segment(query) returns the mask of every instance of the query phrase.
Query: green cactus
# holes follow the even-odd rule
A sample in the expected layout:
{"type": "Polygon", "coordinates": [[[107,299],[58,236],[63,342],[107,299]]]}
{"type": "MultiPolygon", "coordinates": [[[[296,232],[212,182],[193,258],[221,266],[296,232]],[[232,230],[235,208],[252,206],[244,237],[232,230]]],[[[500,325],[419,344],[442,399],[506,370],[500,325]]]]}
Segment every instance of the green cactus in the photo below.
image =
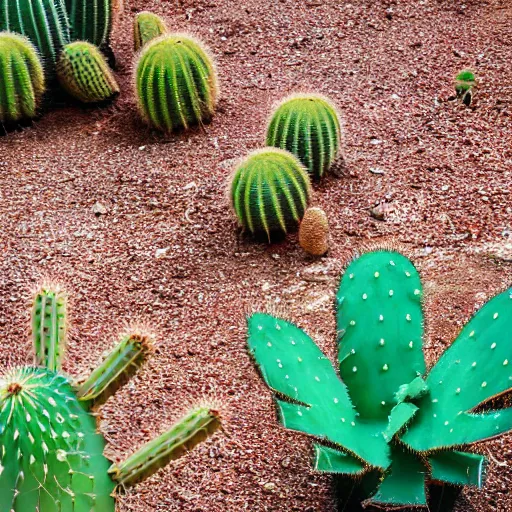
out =
{"type": "Polygon", "coordinates": [[[137,52],[152,40],[168,32],[168,29],[164,20],[154,13],[144,11],[137,14],[134,19],[134,43],[135,51],[137,52]]]}
{"type": "Polygon", "coordinates": [[[57,65],[57,76],[62,87],[73,97],[85,103],[96,103],[109,100],[118,95],[120,91],[119,87],[109,67],[99,49],[92,44],[84,41],[78,41],[66,45],[62,52],[57,65]]]}
{"type": "Polygon", "coordinates": [[[463,70],[456,76],[455,81],[455,88],[457,96],[467,107],[471,104],[474,89],[476,85],[476,80],[473,71],[469,70],[463,70]]]}
{"type": "Polygon", "coordinates": [[[340,379],[329,361],[307,335],[292,323],[263,313],[255,313],[248,318],[248,345],[266,383],[275,393],[281,422],[285,427],[315,436],[315,470],[338,474],[343,481],[350,480],[362,490],[364,503],[384,507],[427,507],[426,483],[438,481],[457,486],[470,485],[481,487],[485,480],[486,458],[480,455],[457,450],[512,430],[512,409],[499,409],[489,413],[474,413],[476,407],[512,389],[512,332],[509,328],[512,318],[512,288],[489,301],[464,328],[460,335],[427,375],[422,351],[423,325],[421,284],[417,271],[408,259],[395,251],[381,250],[364,254],[350,264],[343,277],[336,297],[340,379]]]}
{"type": "Polygon", "coordinates": [[[36,116],[41,99],[45,90],[45,82],[43,69],[36,50],[27,38],[7,32],[0,32],[0,76],[3,83],[0,89],[0,123],[18,122],[23,119],[30,119],[36,116]]]}
{"type": "Polygon", "coordinates": [[[0,30],[10,31],[24,35],[37,47],[44,63],[45,74],[49,77],[53,77],[55,64],[63,46],[69,43],[70,39],[68,18],[64,0],[0,0],[0,30]]]}
{"type": "Polygon", "coordinates": [[[60,289],[45,286],[35,295],[32,316],[32,337],[37,361],[41,366],[17,368],[0,377],[0,512],[89,512],[94,511],[115,512],[115,487],[132,485],[151,475],[169,462],[183,455],[220,427],[220,416],[218,410],[202,407],[191,411],[166,433],[143,446],[123,463],[111,464],[103,454],[106,442],[102,434],[97,431],[96,419],[91,409],[109,398],[140,367],[151,351],[152,341],[148,336],[137,332],[129,333],[107,357],[100,367],[81,385],[73,383],[58,371],[64,352],[66,324],[66,296],[60,289]]]}
{"type": "Polygon", "coordinates": [[[214,113],[218,94],[216,70],[213,61],[208,52],[199,41],[186,34],[166,34],[148,43],[141,52],[136,66],[135,85],[140,113],[148,125],[168,133],[180,129],[186,129],[191,126],[211,119],[214,113]]]}
{"type": "Polygon", "coordinates": [[[288,150],[298,157],[301,162],[307,169],[312,179],[319,180],[329,168],[339,153],[341,140],[341,128],[340,117],[336,108],[328,98],[315,94],[296,94],[284,99],[274,111],[267,129],[266,144],[288,150]]]}
{"type": "Polygon", "coordinates": [[[109,45],[113,21],[114,9],[113,0],[65,0],[67,11],[68,12],[72,39],[87,41],[98,47],[103,47],[109,45]]]}
{"type": "Polygon", "coordinates": [[[286,233],[300,223],[308,204],[311,193],[310,181],[308,175],[297,158],[287,151],[275,148],[265,148],[253,152],[237,167],[229,184],[229,193],[232,206],[240,225],[246,230],[254,234],[266,233],[269,241],[277,233],[286,233]]]}

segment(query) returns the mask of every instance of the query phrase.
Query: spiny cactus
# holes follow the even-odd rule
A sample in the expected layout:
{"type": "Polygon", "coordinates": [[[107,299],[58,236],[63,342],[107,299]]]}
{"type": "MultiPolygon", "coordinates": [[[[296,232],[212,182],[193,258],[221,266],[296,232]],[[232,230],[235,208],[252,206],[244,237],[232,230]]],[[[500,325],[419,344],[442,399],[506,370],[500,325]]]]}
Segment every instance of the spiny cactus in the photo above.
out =
{"type": "Polygon", "coordinates": [[[76,41],[65,46],[57,64],[57,76],[62,87],[72,96],[85,103],[96,103],[111,99],[119,94],[119,87],[109,67],[99,49],[92,44],[84,41],[76,41]]]}
{"type": "Polygon", "coordinates": [[[137,331],[126,335],[95,372],[82,384],[72,383],[67,377],[52,369],[60,368],[64,352],[66,317],[66,297],[60,289],[45,286],[35,295],[32,316],[32,335],[36,359],[41,365],[14,369],[0,377],[0,512],[92,512],[115,512],[114,492],[117,486],[133,485],[154,473],[169,462],[183,455],[220,427],[220,416],[216,409],[201,407],[191,411],[167,432],[145,445],[122,463],[112,465],[103,454],[105,439],[97,430],[96,419],[90,410],[112,395],[142,364],[151,351],[152,341],[148,336],[137,331]]]}
{"type": "Polygon", "coordinates": [[[339,115],[336,108],[328,98],[315,94],[297,94],[284,99],[276,109],[272,116],[267,129],[266,144],[288,150],[298,157],[313,179],[319,180],[329,168],[337,156],[340,149],[341,133],[341,127],[339,115]]]}
{"type": "Polygon", "coordinates": [[[150,42],[143,48],[136,66],[135,80],[139,109],[144,120],[151,126],[165,132],[171,132],[178,129],[186,129],[190,126],[209,120],[213,116],[218,94],[216,70],[213,61],[208,52],[200,42],[185,34],[171,34],[159,37],[150,42]]]}
{"type": "Polygon", "coordinates": [[[455,88],[457,96],[466,106],[470,105],[472,100],[473,90],[476,84],[475,76],[472,70],[463,70],[456,76],[455,83],[455,88]]]}
{"type": "Polygon", "coordinates": [[[54,66],[63,46],[70,42],[69,23],[64,0],[0,0],[0,30],[6,30],[24,35],[37,47],[44,62],[45,73],[51,78],[54,73],[54,66]]]}
{"type": "Polygon", "coordinates": [[[309,177],[300,163],[292,154],[286,151],[274,148],[265,148],[253,152],[237,167],[229,184],[231,204],[241,226],[254,234],[265,233],[270,241],[274,233],[286,233],[300,222],[308,204],[311,193],[309,177]]]}
{"type": "Polygon", "coordinates": [[[144,11],[137,14],[134,19],[134,44],[136,53],[150,41],[168,32],[168,29],[164,20],[154,13],[144,11]]]}
{"type": "Polygon", "coordinates": [[[347,267],[336,296],[339,349],[339,377],[327,358],[304,332],[292,323],[263,313],[256,313],[248,318],[248,345],[266,383],[274,391],[281,421],[285,427],[307,433],[317,438],[315,445],[315,468],[319,471],[338,474],[341,479],[356,481],[365,494],[365,505],[371,504],[386,508],[405,507],[427,507],[426,484],[433,480],[457,486],[469,485],[482,486],[485,479],[486,458],[480,455],[457,450],[512,430],[512,409],[499,409],[489,413],[474,412],[476,407],[512,389],[512,288],[496,296],[481,308],[434,367],[427,374],[422,351],[423,326],[421,281],[409,259],[394,251],[380,250],[361,255],[347,267]]]}
{"type": "Polygon", "coordinates": [[[327,216],[321,208],[315,207],[307,208],[299,228],[299,242],[301,247],[308,253],[315,256],[322,256],[328,251],[329,245],[329,228],[327,216]]]}
{"type": "Polygon", "coordinates": [[[22,36],[6,32],[0,32],[0,68],[1,72],[0,113],[0,123],[15,122],[24,119],[30,119],[35,117],[43,94],[45,90],[45,80],[42,66],[37,53],[30,41],[22,36]]]}
{"type": "Polygon", "coordinates": [[[113,21],[114,9],[113,0],[65,0],[71,29],[71,36],[73,40],[80,40],[87,41],[98,47],[102,47],[109,44],[113,21]]]}

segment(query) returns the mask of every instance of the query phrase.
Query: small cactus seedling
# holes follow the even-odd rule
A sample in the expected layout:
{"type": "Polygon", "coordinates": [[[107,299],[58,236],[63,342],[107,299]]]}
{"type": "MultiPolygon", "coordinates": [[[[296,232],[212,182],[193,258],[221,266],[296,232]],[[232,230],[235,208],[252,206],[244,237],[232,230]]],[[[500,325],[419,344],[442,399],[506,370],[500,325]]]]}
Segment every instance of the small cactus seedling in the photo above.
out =
{"type": "Polygon", "coordinates": [[[65,0],[71,29],[71,38],[74,40],[80,40],[87,41],[98,47],[108,46],[110,41],[110,36],[112,28],[114,11],[113,0],[65,0]]]}
{"type": "Polygon", "coordinates": [[[45,82],[43,69],[36,50],[27,38],[7,32],[0,32],[0,71],[1,75],[0,110],[0,123],[16,122],[25,119],[30,119],[35,117],[43,94],[45,90],[45,82]]]}
{"type": "Polygon", "coordinates": [[[314,256],[322,256],[328,251],[329,245],[329,228],[327,216],[321,208],[315,207],[307,208],[299,228],[299,242],[301,247],[308,253],[314,256]]]}
{"type": "Polygon", "coordinates": [[[65,351],[66,335],[66,297],[58,288],[44,287],[35,295],[32,314],[32,335],[36,362],[40,365],[13,369],[0,378],[0,512],[115,512],[114,492],[117,486],[125,487],[141,481],[171,461],[183,455],[220,427],[219,412],[204,406],[191,411],[167,432],[145,445],[124,462],[112,465],[103,454],[106,442],[102,434],[97,431],[96,419],[91,411],[107,399],[138,370],[152,351],[152,338],[135,331],[126,335],[84,383],[73,383],[59,371],[65,351]]]}
{"type": "Polygon", "coordinates": [[[460,450],[512,430],[512,409],[497,409],[492,412],[477,412],[477,407],[496,397],[512,390],[512,288],[496,296],[481,308],[431,370],[426,372],[422,349],[423,330],[422,289],[419,274],[408,259],[394,251],[380,250],[364,254],[350,264],[343,277],[336,297],[339,350],[339,377],[328,359],[305,333],[294,324],[268,314],[256,313],[248,318],[248,345],[266,383],[274,391],[281,421],[285,427],[312,435],[318,439],[315,445],[315,470],[337,474],[343,479],[357,481],[366,494],[362,499],[367,503],[384,508],[427,507],[426,484],[431,481],[444,482],[455,486],[472,485],[481,487],[485,479],[486,457],[460,450]]]}
{"type": "Polygon", "coordinates": [[[455,88],[457,96],[467,107],[471,104],[474,89],[476,85],[475,74],[470,70],[463,70],[456,76],[455,83],[455,88]]]}
{"type": "Polygon", "coordinates": [[[308,174],[296,157],[286,151],[275,148],[265,148],[253,152],[237,167],[229,184],[229,191],[231,204],[241,226],[253,234],[266,233],[269,242],[273,234],[279,233],[284,234],[298,225],[303,216],[308,204],[311,192],[308,174]]]}
{"type": "Polygon", "coordinates": [[[0,30],[6,30],[24,35],[37,47],[44,63],[45,73],[53,78],[54,66],[63,46],[70,42],[69,23],[64,0],[0,0],[0,30]]]}
{"type": "Polygon", "coordinates": [[[85,103],[96,103],[112,99],[120,93],[119,87],[105,59],[97,47],[90,43],[83,41],[76,41],[65,46],[57,64],[57,76],[62,87],[73,97],[85,103]]]}
{"type": "Polygon", "coordinates": [[[156,14],[149,12],[139,12],[134,19],[134,43],[135,51],[137,52],[152,40],[168,32],[168,29],[164,20],[156,14]]]}
{"type": "Polygon", "coordinates": [[[340,149],[341,137],[341,127],[339,115],[335,107],[329,99],[323,96],[315,94],[302,94],[291,96],[283,100],[273,114],[267,129],[266,144],[288,150],[298,157],[301,162],[307,169],[311,177],[316,180],[320,179],[329,168],[337,156],[340,149]]]}
{"type": "Polygon", "coordinates": [[[208,120],[213,116],[218,94],[216,70],[212,58],[200,42],[186,34],[166,34],[149,42],[141,52],[136,66],[135,85],[140,113],[145,121],[151,126],[167,133],[180,129],[184,129],[208,120]]]}

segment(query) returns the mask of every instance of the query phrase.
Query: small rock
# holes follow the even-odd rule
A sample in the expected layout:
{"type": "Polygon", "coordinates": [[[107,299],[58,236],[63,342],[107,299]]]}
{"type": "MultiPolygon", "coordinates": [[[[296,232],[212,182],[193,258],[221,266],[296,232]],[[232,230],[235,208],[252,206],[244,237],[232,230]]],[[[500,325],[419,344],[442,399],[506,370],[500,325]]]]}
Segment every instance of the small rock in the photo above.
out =
{"type": "Polygon", "coordinates": [[[167,248],[162,248],[156,249],[155,253],[155,257],[158,258],[159,258],[166,254],[170,248],[171,247],[165,247],[167,248]]]}
{"type": "Polygon", "coordinates": [[[103,215],[107,214],[108,210],[107,209],[102,203],[98,202],[97,202],[93,205],[92,209],[93,213],[97,216],[103,215]]]}
{"type": "Polygon", "coordinates": [[[369,170],[371,173],[381,175],[385,174],[385,170],[381,168],[375,167],[371,167],[369,170]]]}
{"type": "Polygon", "coordinates": [[[390,203],[382,202],[371,208],[370,211],[371,216],[378,220],[382,220],[382,221],[386,220],[387,217],[389,213],[393,210],[393,206],[390,203]]]}
{"type": "Polygon", "coordinates": [[[276,484],[272,482],[268,482],[263,485],[263,486],[266,491],[272,492],[275,490],[276,486],[276,484]]]}

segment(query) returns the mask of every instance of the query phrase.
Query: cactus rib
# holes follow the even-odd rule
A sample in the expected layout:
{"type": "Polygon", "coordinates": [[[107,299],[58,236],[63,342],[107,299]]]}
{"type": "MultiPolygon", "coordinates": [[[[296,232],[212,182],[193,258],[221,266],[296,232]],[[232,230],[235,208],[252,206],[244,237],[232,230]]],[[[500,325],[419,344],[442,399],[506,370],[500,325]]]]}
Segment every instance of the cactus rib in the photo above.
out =
{"type": "Polygon", "coordinates": [[[82,40],[87,41],[99,47],[109,44],[113,21],[113,0],[66,0],[66,4],[71,28],[71,35],[74,40],[82,40]]]}

